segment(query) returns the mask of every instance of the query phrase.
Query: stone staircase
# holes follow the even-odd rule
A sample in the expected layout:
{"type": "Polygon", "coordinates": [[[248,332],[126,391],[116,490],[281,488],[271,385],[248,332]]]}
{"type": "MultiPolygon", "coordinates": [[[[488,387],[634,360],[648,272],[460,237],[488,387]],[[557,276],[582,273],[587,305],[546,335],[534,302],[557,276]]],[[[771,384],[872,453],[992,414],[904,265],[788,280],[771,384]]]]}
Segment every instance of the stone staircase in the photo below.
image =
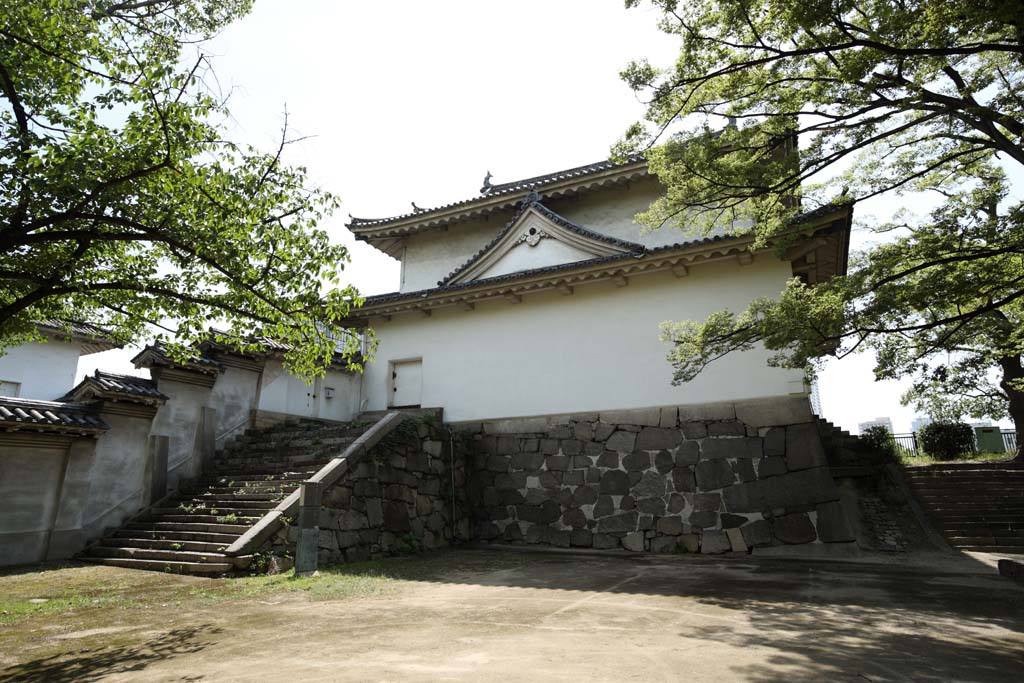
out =
{"type": "Polygon", "coordinates": [[[85,550],[80,559],[114,566],[193,574],[218,574],[244,568],[251,562],[251,556],[229,557],[223,551],[332,458],[342,453],[371,424],[366,422],[344,424],[303,420],[245,433],[216,454],[212,471],[200,478],[183,484],[175,497],[162,501],[85,550]]]}
{"type": "Polygon", "coordinates": [[[1024,554],[1024,463],[947,463],[905,468],[904,473],[917,498],[933,526],[940,531],[950,545],[961,550],[1011,554],[1024,554]]]}
{"type": "Polygon", "coordinates": [[[833,475],[837,477],[855,475],[865,470],[871,470],[894,461],[889,456],[873,449],[857,436],[853,435],[821,417],[817,417],[818,429],[833,475]]]}

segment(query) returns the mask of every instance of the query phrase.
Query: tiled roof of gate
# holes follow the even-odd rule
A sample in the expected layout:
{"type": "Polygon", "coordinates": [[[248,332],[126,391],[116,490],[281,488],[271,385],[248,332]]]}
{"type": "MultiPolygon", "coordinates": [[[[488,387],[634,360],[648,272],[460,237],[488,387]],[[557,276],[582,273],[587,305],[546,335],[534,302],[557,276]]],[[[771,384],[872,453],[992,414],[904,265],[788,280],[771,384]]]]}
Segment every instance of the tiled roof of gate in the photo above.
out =
{"type": "Polygon", "coordinates": [[[533,208],[560,226],[587,238],[618,246],[634,254],[646,252],[646,249],[643,245],[594,232],[564,217],[548,208],[541,203],[536,195],[531,195],[525,199],[515,214],[499,233],[467,261],[455,269],[444,278],[437,283],[442,287],[481,258],[504,238],[524,213],[533,208]]]}
{"type": "Polygon", "coordinates": [[[467,205],[494,197],[542,189],[546,186],[567,180],[580,179],[602,172],[639,163],[646,158],[642,155],[632,155],[622,162],[605,160],[524,179],[494,185],[474,197],[414,212],[388,217],[371,219],[352,217],[347,225],[353,231],[385,225],[418,216],[426,217],[433,213],[467,205]]]}
{"type": "Polygon", "coordinates": [[[108,425],[102,420],[89,412],[89,408],[80,404],[63,402],[30,400],[8,397],[0,397],[0,428],[11,431],[30,428],[34,430],[83,433],[97,433],[109,429],[108,425]]]}
{"type": "Polygon", "coordinates": [[[155,384],[152,380],[140,377],[110,373],[97,370],[93,376],[87,376],[64,397],[69,400],[79,400],[97,398],[107,398],[139,401],[149,403],[157,401],[164,401],[169,398],[157,390],[155,384]]]}

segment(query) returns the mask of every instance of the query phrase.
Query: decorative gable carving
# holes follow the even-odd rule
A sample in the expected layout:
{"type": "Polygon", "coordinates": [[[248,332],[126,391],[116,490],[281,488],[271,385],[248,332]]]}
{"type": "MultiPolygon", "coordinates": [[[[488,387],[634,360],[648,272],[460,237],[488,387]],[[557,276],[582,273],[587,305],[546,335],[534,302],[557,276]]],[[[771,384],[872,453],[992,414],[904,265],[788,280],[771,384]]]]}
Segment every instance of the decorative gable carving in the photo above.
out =
{"type": "Polygon", "coordinates": [[[534,192],[523,203],[519,211],[492,242],[438,284],[447,285],[513,273],[612,256],[645,252],[642,245],[598,234],[578,225],[543,206],[534,192]]]}

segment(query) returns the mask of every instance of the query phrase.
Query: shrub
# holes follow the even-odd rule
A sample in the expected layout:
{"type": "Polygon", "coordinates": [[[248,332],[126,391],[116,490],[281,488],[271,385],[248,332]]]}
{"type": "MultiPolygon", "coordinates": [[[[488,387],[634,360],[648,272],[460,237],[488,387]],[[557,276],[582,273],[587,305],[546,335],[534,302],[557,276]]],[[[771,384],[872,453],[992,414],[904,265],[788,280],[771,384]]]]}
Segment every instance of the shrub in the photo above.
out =
{"type": "Polygon", "coordinates": [[[972,453],[974,445],[973,432],[970,426],[961,422],[933,422],[923,427],[918,433],[922,448],[926,454],[939,460],[953,460],[965,453],[972,453]]]}
{"type": "Polygon", "coordinates": [[[893,436],[887,428],[883,426],[877,425],[868,428],[860,437],[863,442],[874,451],[885,454],[891,457],[895,456],[895,444],[893,436]]]}

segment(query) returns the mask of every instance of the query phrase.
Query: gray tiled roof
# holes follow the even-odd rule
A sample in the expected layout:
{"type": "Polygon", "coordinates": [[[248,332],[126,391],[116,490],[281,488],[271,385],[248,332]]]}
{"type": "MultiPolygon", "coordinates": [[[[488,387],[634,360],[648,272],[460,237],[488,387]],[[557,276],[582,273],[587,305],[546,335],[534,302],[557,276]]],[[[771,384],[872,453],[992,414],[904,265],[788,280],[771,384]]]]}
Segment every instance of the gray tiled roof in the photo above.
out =
{"type": "Polygon", "coordinates": [[[159,341],[146,347],[131,360],[137,367],[164,366],[176,366],[190,368],[202,372],[214,374],[223,366],[219,362],[206,356],[199,354],[183,362],[178,362],[171,357],[163,343],[159,341]]]}
{"type": "Polygon", "coordinates": [[[97,370],[93,376],[88,376],[65,396],[65,400],[84,400],[98,398],[112,398],[134,400],[149,403],[156,401],[164,401],[169,398],[157,390],[155,384],[152,380],[140,377],[110,373],[97,370]]]}
{"type": "MultiPolygon", "coordinates": [[[[600,264],[631,260],[636,258],[685,248],[701,246],[735,239],[744,235],[718,235],[651,248],[641,246],[639,251],[623,254],[618,254],[515,272],[493,277],[452,284],[447,284],[453,275],[450,275],[440,282],[438,287],[410,292],[396,292],[366,297],[364,304],[367,307],[380,304],[419,299],[435,294],[456,291],[484,285],[508,282],[587,267],[600,264]]],[[[797,215],[790,220],[790,224],[798,225],[846,208],[850,204],[836,203],[825,205],[797,215]]]]}
{"type": "Polygon", "coordinates": [[[0,397],[0,428],[14,430],[30,428],[35,430],[82,433],[97,433],[109,429],[108,425],[101,419],[90,413],[87,406],[74,403],[29,400],[7,397],[0,397]]]}
{"type": "Polygon", "coordinates": [[[438,286],[443,286],[480,259],[508,234],[514,225],[526,211],[532,208],[562,227],[588,238],[610,244],[624,249],[634,254],[642,253],[647,250],[643,245],[594,232],[571,221],[541,204],[537,195],[532,193],[521,204],[515,215],[494,238],[469,259],[438,282],[438,286]]]}
{"type": "Polygon", "coordinates": [[[634,155],[622,162],[616,162],[605,160],[538,176],[495,185],[475,197],[415,212],[383,218],[370,219],[351,217],[348,224],[349,228],[355,230],[385,225],[416,216],[427,216],[432,213],[467,205],[482,200],[498,196],[514,194],[531,190],[542,190],[547,185],[583,177],[641,162],[646,158],[642,155],[634,155]]]}

